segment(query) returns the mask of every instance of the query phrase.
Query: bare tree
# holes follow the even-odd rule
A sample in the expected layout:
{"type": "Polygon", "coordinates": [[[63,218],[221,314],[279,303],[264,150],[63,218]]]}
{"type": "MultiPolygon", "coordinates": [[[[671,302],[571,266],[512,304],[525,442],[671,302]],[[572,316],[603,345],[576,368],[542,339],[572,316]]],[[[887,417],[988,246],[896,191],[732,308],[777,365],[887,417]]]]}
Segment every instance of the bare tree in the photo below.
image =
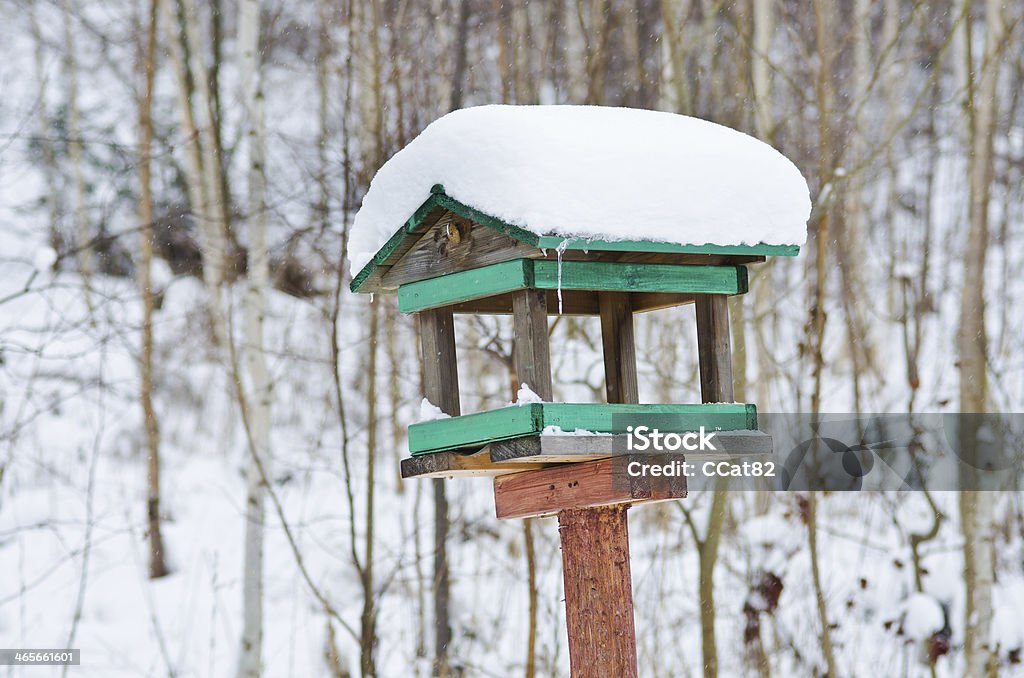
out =
{"type": "Polygon", "coordinates": [[[160,505],[161,501],[159,428],[153,401],[153,322],[154,300],[151,276],[153,249],[153,205],[151,167],[153,129],[151,117],[155,74],[155,61],[159,0],[150,0],[144,43],[140,50],[139,66],[143,76],[143,88],[139,103],[139,190],[140,254],[136,273],[142,300],[141,354],[140,359],[141,384],[140,397],[144,420],[148,453],[147,474],[147,515],[150,550],[149,573],[151,578],[159,578],[168,574],[161,531],[160,505]]]}
{"type": "MultiPolygon", "coordinates": [[[[990,492],[976,491],[979,480],[974,452],[978,444],[978,420],[973,414],[987,411],[987,341],[985,319],[985,272],[989,232],[989,216],[993,167],[992,153],[996,111],[996,88],[999,69],[998,57],[1004,45],[1003,4],[997,0],[987,0],[985,8],[985,41],[981,62],[975,65],[972,54],[972,21],[965,22],[964,55],[966,60],[965,107],[968,123],[969,226],[965,248],[959,324],[957,339],[960,369],[959,389],[961,420],[959,440],[966,462],[961,471],[960,515],[964,540],[964,576],[966,592],[964,650],[967,676],[996,675],[995,657],[990,642],[993,611],[992,589],[995,575],[994,548],[995,531],[993,498],[990,492]]],[[[965,0],[966,12],[970,14],[971,0],[965,0]]]]}
{"type": "Polygon", "coordinates": [[[86,305],[92,316],[93,306],[92,294],[93,248],[86,192],[86,181],[84,172],[83,143],[78,95],[79,85],[77,54],[71,0],[63,0],[65,55],[64,64],[68,85],[67,105],[68,123],[68,153],[72,166],[74,193],[75,252],[77,253],[78,267],[83,280],[86,305]]]}
{"type": "Polygon", "coordinates": [[[260,675],[263,632],[263,561],[265,485],[263,476],[269,459],[271,399],[272,384],[267,367],[264,346],[264,317],[266,313],[266,290],[269,285],[269,259],[267,243],[267,217],[265,163],[265,138],[260,49],[260,0],[243,0],[240,5],[238,28],[239,57],[243,100],[246,106],[247,126],[247,147],[249,158],[247,227],[249,239],[248,282],[245,295],[245,364],[250,383],[251,396],[248,400],[251,454],[247,469],[245,541],[243,564],[243,624],[237,677],[256,678],[260,675]]]}

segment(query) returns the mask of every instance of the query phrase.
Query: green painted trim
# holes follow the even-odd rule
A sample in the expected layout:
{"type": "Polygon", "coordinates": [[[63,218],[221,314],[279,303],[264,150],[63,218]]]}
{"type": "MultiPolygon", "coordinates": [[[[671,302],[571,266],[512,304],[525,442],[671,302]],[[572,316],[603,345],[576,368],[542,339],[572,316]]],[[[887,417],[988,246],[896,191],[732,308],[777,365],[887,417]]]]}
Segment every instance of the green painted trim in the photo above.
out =
{"type": "Polygon", "coordinates": [[[498,295],[509,291],[533,286],[533,270],[529,260],[519,259],[445,275],[434,278],[401,285],[398,291],[399,310],[404,313],[409,313],[435,307],[446,306],[470,300],[498,295]]]}
{"type": "Polygon", "coordinates": [[[576,290],[643,292],[691,294],[744,294],[748,289],[746,266],[712,266],[661,264],[642,264],[618,262],[570,261],[519,259],[400,285],[398,293],[399,311],[406,313],[451,305],[526,288],[576,290]]]}
{"type": "Polygon", "coordinates": [[[679,418],[678,426],[672,426],[676,432],[694,431],[714,419],[714,430],[757,430],[756,407],[751,404],[734,403],[710,404],[665,404],[538,403],[522,406],[514,405],[499,409],[414,424],[407,429],[410,452],[415,455],[467,448],[479,448],[491,442],[538,434],[547,426],[554,425],[570,432],[578,428],[601,433],[625,433],[620,416],[670,415],[679,418]]]}
{"type": "Polygon", "coordinates": [[[727,294],[741,294],[747,292],[747,278],[745,266],[711,266],[676,264],[644,264],[619,262],[531,260],[534,274],[534,287],[542,289],[565,289],[607,291],[727,294]]]}
{"type": "Polygon", "coordinates": [[[498,231],[524,243],[541,249],[599,251],[672,253],[681,254],[714,254],[738,256],[797,256],[801,248],[796,245],[769,245],[765,244],[734,246],[708,244],[700,245],[682,245],[664,242],[631,240],[615,241],[539,236],[523,228],[509,224],[469,206],[447,195],[442,185],[434,185],[428,198],[391,237],[350,282],[351,292],[359,292],[376,268],[386,263],[402,242],[420,226],[422,222],[434,207],[441,206],[462,217],[498,231]]]}
{"type": "Polygon", "coordinates": [[[522,406],[512,406],[504,408],[409,425],[408,436],[410,451],[414,454],[454,449],[474,443],[479,440],[502,440],[521,436],[543,429],[543,417],[540,403],[522,406]]]}

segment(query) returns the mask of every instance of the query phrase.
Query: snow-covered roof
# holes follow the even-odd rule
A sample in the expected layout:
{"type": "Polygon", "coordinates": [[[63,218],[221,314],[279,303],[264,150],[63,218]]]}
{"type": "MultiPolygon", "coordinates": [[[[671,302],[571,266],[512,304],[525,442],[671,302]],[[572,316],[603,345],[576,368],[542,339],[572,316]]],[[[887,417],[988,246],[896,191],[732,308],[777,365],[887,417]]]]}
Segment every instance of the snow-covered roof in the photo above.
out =
{"type": "Polygon", "coordinates": [[[656,111],[588,106],[520,106],[492,105],[459,110],[439,118],[383,165],[374,177],[353,222],[348,249],[354,276],[431,195],[431,187],[440,184],[448,196],[489,216],[539,235],[606,240],[640,240],[689,245],[803,245],[811,206],[806,181],[794,164],[771,146],[739,131],[697,118],[656,111]]]}

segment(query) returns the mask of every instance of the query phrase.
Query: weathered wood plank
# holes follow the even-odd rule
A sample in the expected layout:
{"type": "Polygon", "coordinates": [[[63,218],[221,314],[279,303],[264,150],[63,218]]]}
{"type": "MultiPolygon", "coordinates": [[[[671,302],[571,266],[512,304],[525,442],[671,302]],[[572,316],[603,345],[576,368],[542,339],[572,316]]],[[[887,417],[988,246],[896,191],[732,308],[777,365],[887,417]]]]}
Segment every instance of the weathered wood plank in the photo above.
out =
{"type": "Polygon", "coordinates": [[[755,406],[747,404],[640,404],[566,403],[536,403],[522,406],[513,406],[455,417],[411,424],[408,431],[409,447],[413,455],[438,451],[481,447],[496,441],[538,434],[547,426],[557,426],[566,431],[580,429],[602,433],[625,433],[625,427],[640,417],[664,417],[666,425],[661,426],[662,430],[679,432],[696,431],[701,427],[723,430],[753,430],[757,428],[755,406]]]}
{"type": "Polygon", "coordinates": [[[650,478],[633,478],[620,473],[624,460],[605,459],[591,462],[560,465],[534,471],[498,476],[494,479],[494,491],[497,517],[503,519],[551,515],[565,509],[666,500],[686,497],[685,477],[663,478],[653,485],[650,478]],[[616,469],[619,476],[612,480],[616,469]]]}
{"type": "Polygon", "coordinates": [[[513,352],[514,364],[519,383],[527,385],[546,402],[552,400],[552,384],[547,316],[547,305],[545,292],[531,289],[513,291],[513,352]]]}
{"type": "Polygon", "coordinates": [[[487,451],[483,450],[473,454],[465,454],[457,452],[444,452],[410,457],[400,460],[402,478],[440,478],[494,476],[549,467],[550,463],[542,463],[525,461],[496,464],[492,462],[487,451]]]}
{"type": "Polygon", "coordinates": [[[381,279],[387,287],[397,287],[401,285],[470,269],[474,269],[502,262],[538,256],[542,254],[538,249],[492,229],[478,224],[446,211],[433,227],[403,256],[391,266],[381,279]]]}
{"type": "Polygon", "coordinates": [[[697,266],[580,261],[558,261],[518,259],[403,284],[399,288],[399,309],[404,312],[412,312],[428,308],[449,306],[527,288],[562,291],[563,296],[569,290],[690,294],[741,294],[747,291],[746,267],[739,266],[697,266]]]}
{"type": "Polygon", "coordinates": [[[696,319],[700,378],[702,401],[706,403],[734,402],[728,306],[728,300],[726,295],[700,295],[696,301],[696,319]]]}
{"type": "Polygon", "coordinates": [[[627,511],[628,506],[614,506],[605,508],[560,511],[558,515],[563,569],[564,592],[571,672],[572,678],[635,678],[637,674],[636,645],[630,566],[627,511]]]}
{"type": "Polygon", "coordinates": [[[461,413],[453,316],[450,310],[434,309],[419,313],[421,350],[421,364],[423,371],[424,396],[433,404],[450,416],[455,417],[461,413]]]}
{"type": "Polygon", "coordinates": [[[427,200],[354,277],[350,283],[350,291],[371,293],[385,291],[395,291],[395,287],[389,288],[382,283],[382,278],[392,262],[398,259],[418,242],[420,235],[428,230],[445,212],[444,208],[437,205],[436,201],[432,198],[427,200]]]}
{"type": "Polygon", "coordinates": [[[607,403],[639,403],[633,319],[630,295],[622,292],[601,292],[599,298],[607,403]]]}
{"type": "MultiPolygon", "coordinates": [[[[483,449],[489,453],[491,461],[497,464],[531,462],[551,464],[590,461],[628,453],[627,436],[623,434],[592,436],[556,435],[535,435],[491,442],[483,449]]],[[[686,459],[692,461],[714,461],[740,458],[769,457],[773,454],[773,442],[771,436],[759,431],[716,431],[714,438],[715,451],[694,451],[686,453],[686,459]]]]}

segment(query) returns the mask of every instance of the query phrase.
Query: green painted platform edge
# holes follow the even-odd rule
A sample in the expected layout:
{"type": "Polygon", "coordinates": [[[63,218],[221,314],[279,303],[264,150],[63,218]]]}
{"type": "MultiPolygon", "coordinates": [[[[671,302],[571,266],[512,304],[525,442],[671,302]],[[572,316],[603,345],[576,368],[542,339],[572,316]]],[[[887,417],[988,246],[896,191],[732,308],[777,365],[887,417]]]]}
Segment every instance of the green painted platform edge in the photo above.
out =
{"type": "Polygon", "coordinates": [[[527,244],[542,249],[557,249],[694,254],[713,254],[743,256],[795,256],[799,254],[800,245],[716,245],[712,244],[696,245],[683,245],[653,241],[624,240],[620,241],[593,240],[552,236],[539,236],[525,229],[504,222],[456,200],[445,193],[443,186],[434,185],[427,199],[391,237],[350,282],[350,290],[358,293],[376,268],[386,263],[401,243],[418,227],[434,207],[441,206],[458,215],[498,231],[527,244]]]}
{"type": "Polygon", "coordinates": [[[410,451],[413,455],[461,448],[478,440],[495,441],[518,437],[543,429],[541,404],[514,406],[409,425],[408,440],[410,451]]]}
{"type": "Polygon", "coordinates": [[[446,306],[526,288],[576,290],[675,293],[687,294],[744,294],[748,289],[746,266],[708,266],[677,264],[643,264],[619,262],[563,261],[517,259],[401,285],[398,292],[399,310],[405,313],[446,306]]]}
{"type": "Polygon", "coordinates": [[[709,404],[642,404],[638,405],[593,403],[538,403],[522,406],[515,405],[493,410],[414,424],[408,428],[408,439],[411,455],[418,455],[467,448],[480,448],[491,442],[538,434],[549,424],[568,430],[579,428],[602,433],[625,433],[614,426],[614,415],[671,415],[685,417],[681,430],[696,430],[706,423],[707,416],[726,417],[724,422],[720,419],[715,422],[716,430],[757,430],[756,408],[753,404],[733,403],[709,404]]]}
{"type": "Polygon", "coordinates": [[[649,292],[667,292],[705,294],[741,294],[747,292],[747,272],[745,266],[714,266],[683,264],[646,264],[622,262],[572,261],[533,260],[534,286],[541,289],[570,289],[604,291],[649,292]]]}

